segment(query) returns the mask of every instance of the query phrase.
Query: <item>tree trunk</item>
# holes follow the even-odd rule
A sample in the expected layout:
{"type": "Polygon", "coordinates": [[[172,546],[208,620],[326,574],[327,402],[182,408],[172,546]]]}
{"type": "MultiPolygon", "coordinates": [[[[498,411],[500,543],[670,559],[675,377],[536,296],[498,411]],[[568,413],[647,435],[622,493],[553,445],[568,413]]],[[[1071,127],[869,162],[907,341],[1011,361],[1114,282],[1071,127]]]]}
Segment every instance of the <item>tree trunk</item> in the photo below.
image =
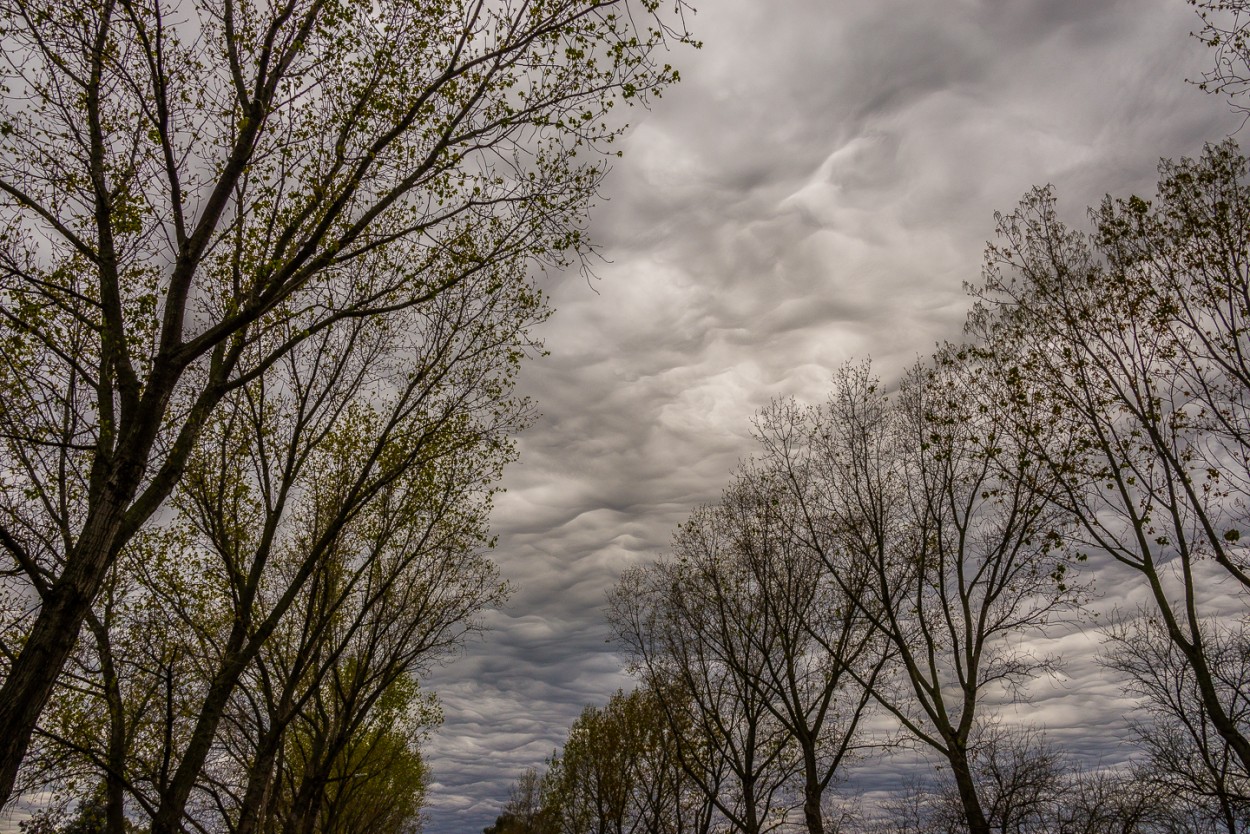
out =
{"type": "Polygon", "coordinates": [[[0,689],[0,808],[5,807],[11,798],[17,775],[35,728],[63,667],[74,648],[84,620],[96,595],[102,586],[111,558],[111,551],[120,527],[120,509],[108,506],[90,519],[61,576],[47,592],[28,638],[0,689]]]}
{"type": "Polygon", "coordinates": [[[319,813],[325,800],[325,790],[328,780],[319,766],[314,773],[303,780],[294,798],[292,815],[283,827],[283,834],[312,834],[319,813]]]}
{"type": "Polygon", "coordinates": [[[151,826],[151,834],[182,834],[182,820],[186,804],[206,761],[234,687],[254,652],[243,652],[235,641],[243,637],[242,631],[236,622],[235,632],[231,636],[231,641],[198,714],[195,727],[172,780],[162,788],[159,805],[151,826]]]}
{"type": "MultiPolygon", "coordinates": [[[[7,806],[32,735],[63,668],[75,646],[84,621],[118,554],[138,527],[172,491],[190,446],[174,452],[145,492],[145,508],[137,514],[133,503],[148,464],[151,449],[181,370],[164,364],[149,376],[141,417],[110,460],[99,449],[93,462],[87,514],[81,533],[66,557],[65,568],[41,599],[40,612],[0,691],[0,810],[7,806]]],[[[197,429],[222,393],[203,394],[184,427],[182,442],[194,437],[197,429]]],[[[221,363],[214,370],[214,382],[234,365],[221,363]]]]}
{"type": "MultiPolygon", "coordinates": [[[[1169,638],[1185,659],[1197,685],[1201,699],[1208,713],[1207,720],[1234,753],[1245,769],[1250,770],[1250,742],[1237,725],[1228,715],[1215,684],[1202,640],[1202,634],[1196,622],[1190,621],[1190,633],[1186,634],[1181,628],[1163,586],[1161,578],[1148,561],[1145,568],[1140,569],[1148,582],[1169,638]]],[[[1192,600],[1192,581],[1188,580],[1187,597],[1192,600]]]]}
{"type": "Polygon", "coordinates": [[[268,802],[272,788],[274,767],[280,749],[283,732],[276,727],[285,728],[286,722],[271,722],[270,729],[260,741],[256,758],[248,774],[248,781],[242,802],[239,819],[234,834],[254,834],[263,823],[268,802]]]}
{"type": "Polygon", "coordinates": [[[817,765],[814,747],[810,744],[805,744],[803,749],[805,775],[803,813],[809,834],[824,834],[823,817],[821,803],[823,791],[817,776],[817,765]]]}
{"type": "Polygon", "coordinates": [[[956,746],[951,746],[946,754],[957,785],[961,803],[970,834],[990,834],[991,830],[979,800],[965,750],[956,746]]]}
{"type": "Polygon", "coordinates": [[[100,665],[102,684],[107,704],[109,725],[108,732],[107,757],[108,766],[105,773],[106,831],[110,834],[126,834],[126,820],[124,808],[125,796],[124,774],[126,765],[127,732],[125,707],[122,697],[119,678],[113,658],[107,625],[89,612],[85,622],[95,638],[100,665]]]}

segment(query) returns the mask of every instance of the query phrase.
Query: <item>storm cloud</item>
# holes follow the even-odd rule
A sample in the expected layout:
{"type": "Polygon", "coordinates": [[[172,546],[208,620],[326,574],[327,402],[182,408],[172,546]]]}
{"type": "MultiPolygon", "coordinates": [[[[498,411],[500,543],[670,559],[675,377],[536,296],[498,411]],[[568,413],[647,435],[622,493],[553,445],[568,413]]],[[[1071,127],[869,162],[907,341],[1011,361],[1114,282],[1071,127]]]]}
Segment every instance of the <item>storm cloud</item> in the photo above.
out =
{"type": "MultiPolygon", "coordinates": [[[[698,504],[715,500],[740,459],[751,454],[750,416],[776,396],[822,399],[834,366],[867,356],[887,379],[941,340],[958,338],[968,304],[962,283],[976,280],[995,210],[1010,210],[1032,184],[1054,183],[1071,224],[1105,193],[1153,193],[1158,158],[1195,154],[1241,124],[1224,102],[1185,82],[1200,75],[1210,56],[1190,34],[1198,19],[1184,0],[791,0],[706,0],[690,23],[705,48],[673,52],[684,81],[646,112],[638,110],[589,229],[605,257],[591,276],[553,275],[545,285],[558,312],[539,333],[551,355],[527,366],[520,385],[544,416],[519,439],[520,461],[508,470],[494,516],[499,568],[516,589],[509,606],[486,617],[491,632],[423,683],[440,695],[447,719],[426,750],[433,771],[428,828],[432,834],[478,831],[497,815],[512,779],[550,754],[582,707],[630,685],[603,618],[605,595],[623,569],[663,554],[675,526],[698,504]]],[[[1036,686],[1029,717],[1046,725],[1056,742],[1091,762],[1123,760],[1125,697],[1095,660],[1097,622],[1089,621],[1055,636],[1052,649],[1065,657],[1065,674],[1036,686]]],[[[1104,611],[1131,605],[1114,573],[1098,578],[1104,611]]]]}

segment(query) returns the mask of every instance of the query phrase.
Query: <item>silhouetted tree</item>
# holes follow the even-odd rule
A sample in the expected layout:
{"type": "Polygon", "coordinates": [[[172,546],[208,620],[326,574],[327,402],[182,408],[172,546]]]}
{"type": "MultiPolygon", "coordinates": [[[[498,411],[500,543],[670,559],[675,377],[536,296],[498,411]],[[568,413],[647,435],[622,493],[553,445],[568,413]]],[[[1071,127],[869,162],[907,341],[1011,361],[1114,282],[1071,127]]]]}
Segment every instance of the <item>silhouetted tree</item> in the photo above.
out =
{"type": "Polygon", "coordinates": [[[1250,770],[1250,741],[1243,715],[1232,713],[1215,664],[1218,648],[1205,625],[1208,587],[1217,580],[1242,601],[1250,596],[1250,562],[1241,538],[1250,525],[1245,512],[1250,492],[1250,281],[1245,256],[1250,230],[1250,197],[1246,161],[1231,142],[1209,147],[1200,159],[1161,163],[1158,201],[1107,199],[1095,213],[1092,236],[1070,230],[1057,219],[1052,192],[1041,188],[1028,195],[1016,212],[999,218],[999,239],[988,251],[984,285],[975,291],[982,300],[968,324],[983,346],[982,361],[1001,396],[992,406],[995,418],[1026,459],[1040,463],[1054,484],[1048,500],[1078,524],[1069,537],[1092,557],[1113,558],[1137,572],[1152,601],[1152,614],[1185,664],[1205,720],[1246,770],[1250,770]]]}
{"type": "Polygon", "coordinates": [[[888,674],[861,681],[914,738],[938,753],[950,768],[960,799],[965,826],[979,834],[989,831],[990,819],[972,764],[977,729],[987,723],[982,704],[987,692],[1009,691],[1048,668],[1048,660],[1019,645],[1021,636],[1038,634],[1077,603],[1079,589],[1066,576],[1068,557],[1062,546],[1061,521],[1048,499],[1046,470],[1021,452],[982,407],[989,390],[980,366],[964,352],[941,352],[931,365],[913,367],[895,396],[887,395],[866,365],[840,368],[828,403],[814,409],[783,402],[766,411],[758,422],[766,456],[798,507],[796,533],[889,647],[888,674]]]}
{"type": "MultiPolygon", "coordinates": [[[[1109,628],[1105,663],[1127,678],[1129,691],[1142,698],[1141,716],[1133,721],[1139,744],[1147,754],[1147,760],[1139,769],[1138,777],[1154,789],[1203,811],[1230,834],[1245,830],[1250,823],[1250,778],[1224,739],[1211,726],[1191,668],[1162,625],[1149,611],[1109,628]]],[[[1208,660],[1225,713],[1235,722],[1244,726],[1250,710],[1250,649],[1244,623],[1211,618],[1201,623],[1208,660]]]]}

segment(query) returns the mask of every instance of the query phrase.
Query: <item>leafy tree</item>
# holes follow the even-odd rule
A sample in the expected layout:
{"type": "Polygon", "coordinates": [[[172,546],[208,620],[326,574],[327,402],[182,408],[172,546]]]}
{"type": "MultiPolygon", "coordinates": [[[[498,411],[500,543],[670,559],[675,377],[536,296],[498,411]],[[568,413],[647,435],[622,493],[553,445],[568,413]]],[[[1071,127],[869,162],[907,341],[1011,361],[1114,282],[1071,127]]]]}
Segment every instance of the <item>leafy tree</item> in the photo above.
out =
{"type": "Polygon", "coordinates": [[[603,708],[587,707],[570,728],[568,740],[552,761],[543,782],[543,816],[554,834],[694,834],[707,831],[710,806],[681,767],[676,737],[654,692],[643,687],[626,694],[618,691],[603,708]]]}
{"type": "Polygon", "coordinates": [[[520,775],[512,787],[509,800],[495,824],[484,829],[484,834],[548,834],[553,830],[544,811],[543,786],[543,776],[535,768],[529,768],[520,775]]]}
{"type": "Polygon", "coordinates": [[[305,717],[287,737],[271,823],[292,834],[315,831],[327,834],[408,834],[418,832],[428,772],[418,750],[422,734],[437,721],[437,711],[421,698],[414,681],[400,677],[388,685],[374,703],[363,709],[339,692],[326,693],[309,708],[305,717]]]}
{"type": "Polygon", "coordinates": [[[500,4],[477,0],[419,4],[304,0],[259,5],[246,0],[168,5],[157,0],[96,0],[68,5],[50,0],[4,0],[0,132],[0,446],[4,464],[0,533],[14,605],[7,622],[0,704],[0,805],[8,799],[34,727],[77,640],[80,628],[123,550],[169,498],[221,402],[260,379],[307,339],[358,320],[385,321],[393,312],[437,310],[444,293],[474,280],[491,289],[517,286],[531,263],[564,265],[588,251],[579,226],[605,169],[597,150],[620,132],[607,113],[617,101],[644,101],[677,77],[656,55],[670,37],[688,37],[659,18],[659,0],[555,0],[500,4]]]}
{"type": "MultiPolygon", "coordinates": [[[[110,624],[117,650],[108,651],[108,664],[128,669],[129,711],[111,719],[109,740],[119,720],[133,737],[125,763],[108,767],[155,826],[177,827],[185,816],[205,820],[220,813],[236,832],[251,832],[268,816],[292,753],[288,731],[293,724],[315,739],[314,751],[303,750],[300,775],[284,824],[305,830],[333,797],[327,786],[345,751],[356,746],[379,700],[403,679],[443,657],[473,625],[475,612],[503,598],[494,568],[483,556],[491,484],[511,452],[505,436],[524,419],[526,404],[507,399],[510,364],[498,356],[522,342],[533,304],[505,289],[486,294],[468,282],[440,299],[443,307],[399,329],[356,321],[346,333],[332,328],[291,351],[268,375],[229,397],[210,422],[175,494],[176,517],[136,538],[153,546],[127,563],[133,577],[127,617],[110,624]],[[339,349],[343,337],[353,339],[354,350],[339,349]],[[150,692],[164,693],[155,706],[150,692]]],[[[90,760],[100,768],[105,740],[100,737],[87,745],[90,760]]]]}

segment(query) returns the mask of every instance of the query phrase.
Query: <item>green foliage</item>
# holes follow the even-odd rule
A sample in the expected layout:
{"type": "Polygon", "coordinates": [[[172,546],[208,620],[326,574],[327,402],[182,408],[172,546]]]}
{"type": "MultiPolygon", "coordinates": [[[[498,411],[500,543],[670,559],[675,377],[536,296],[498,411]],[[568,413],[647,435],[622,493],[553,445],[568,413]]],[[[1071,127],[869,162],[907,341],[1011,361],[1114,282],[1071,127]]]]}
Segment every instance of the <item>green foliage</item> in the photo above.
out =
{"type": "MultiPolygon", "coordinates": [[[[328,762],[326,786],[315,830],[329,834],[409,834],[420,830],[420,813],[423,808],[428,771],[418,749],[424,734],[438,723],[437,710],[420,696],[414,681],[401,678],[390,686],[349,737],[347,742],[328,762]]],[[[309,746],[316,736],[301,724],[288,735],[286,761],[291,762],[289,774],[283,774],[290,785],[299,785],[303,776],[298,767],[311,761],[309,746]]],[[[278,814],[283,814],[280,799],[278,814]]]]}
{"type": "Polygon", "coordinates": [[[533,767],[523,772],[518,778],[512,789],[510,798],[502,813],[493,825],[485,828],[485,834],[550,834],[555,830],[552,822],[553,814],[546,806],[544,791],[543,776],[533,767]]]}
{"type": "Polygon", "coordinates": [[[603,708],[587,707],[570,728],[567,742],[553,759],[543,782],[544,816],[553,834],[594,834],[630,830],[660,834],[677,833],[682,819],[680,804],[688,802],[690,786],[681,772],[675,741],[663,707],[650,690],[639,688],[629,693],[617,692],[603,708]]]}
{"type": "Polygon", "coordinates": [[[592,251],[583,223],[606,169],[606,150],[625,128],[610,112],[619,103],[646,105],[678,76],[659,56],[670,43],[687,41],[680,1],[668,15],[653,0],[544,0],[528,3],[301,0],[281,7],[244,0],[168,4],[2,0],[0,90],[5,102],[0,139],[0,525],[9,603],[0,613],[0,803],[6,800],[41,708],[52,733],[38,743],[36,778],[69,779],[72,770],[41,767],[63,757],[67,768],[113,773],[134,813],[153,815],[156,830],[177,830],[189,809],[250,827],[287,729],[331,702],[353,720],[321,731],[342,750],[317,760],[330,769],[381,693],[443,655],[505,591],[484,556],[491,491],[531,408],[511,391],[520,362],[541,349],[529,331],[549,313],[534,272],[579,264],[592,251]],[[75,643],[85,621],[94,640],[75,643]]]}
{"type": "Polygon", "coordinates": [[[613,834],[632,831],[641,834],[684,834],[708,829],[710,806],[696,780],[688,771],[689,747],[683,752],[670,716],[671,701],[663,701],[652,688],[643,687],[628,693],[616,692],[603,707],[588,706],[570,727],[566,744],[552,756],[544,774],[530,768],[518,778],[504,811],[484,834],[613,834]]]}

